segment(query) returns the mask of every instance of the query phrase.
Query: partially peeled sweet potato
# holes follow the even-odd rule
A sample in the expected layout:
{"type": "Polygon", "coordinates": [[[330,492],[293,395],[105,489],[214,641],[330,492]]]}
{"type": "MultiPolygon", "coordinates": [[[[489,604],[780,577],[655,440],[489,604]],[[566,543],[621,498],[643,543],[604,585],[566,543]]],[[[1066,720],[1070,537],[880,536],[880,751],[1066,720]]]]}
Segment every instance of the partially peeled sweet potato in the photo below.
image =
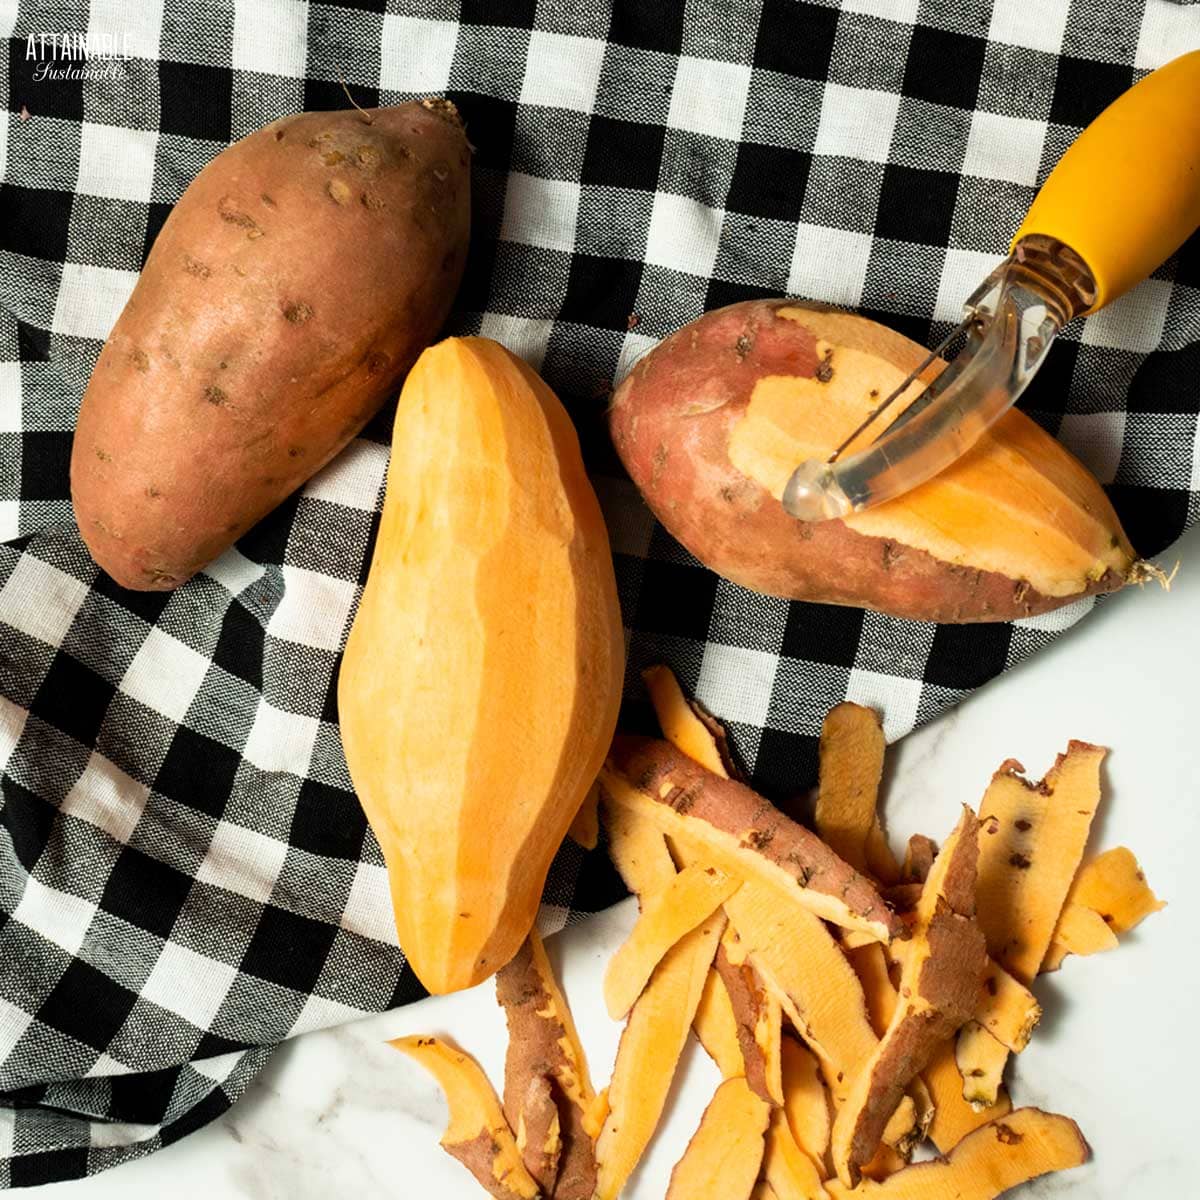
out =
{"type": "Polygon", "coordinates": [[[719,309],[682,328],[637,363],[615,393],[610,416],[611,435],[624,464],[653,511],[673,536],[714,571],[756,591],[784,597],[873,608],[901,617],[949,622],[1008,620],[1044,612],[1089,594],[1114,590],[1138,573],[1133,552],[1111,505],[1096,480],[1065,449],[1020,411],[1010,411],[960,461],[909,494],[864,513],[806,526],[787,515],[779,499],[791,472],[804,458],[826,458],[927,355],[927,349],[863,317],[781,301],[751,301],[719,309]]]}

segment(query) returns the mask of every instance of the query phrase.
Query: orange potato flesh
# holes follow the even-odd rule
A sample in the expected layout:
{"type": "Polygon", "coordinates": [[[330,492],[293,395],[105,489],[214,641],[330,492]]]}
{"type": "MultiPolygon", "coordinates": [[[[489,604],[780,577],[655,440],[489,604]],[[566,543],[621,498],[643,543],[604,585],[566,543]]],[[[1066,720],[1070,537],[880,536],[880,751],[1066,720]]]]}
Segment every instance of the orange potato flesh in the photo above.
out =
{"type": "Polygon", "coordinates": [[[469,987],[492,975],[515,954],[534,922],[551,862],[594,781],[616,725],[623,678],[623,632],[606,526],[584,467],[574,426],[557,397],[527,365],[489,338],[449,338],[424,352],[408,376],[397,409],[386,495],[370,571],[348,640],[337,687],[340,731],[353,785],[386,860],[400,945],[425,988],[437,994],[469,987]]]}

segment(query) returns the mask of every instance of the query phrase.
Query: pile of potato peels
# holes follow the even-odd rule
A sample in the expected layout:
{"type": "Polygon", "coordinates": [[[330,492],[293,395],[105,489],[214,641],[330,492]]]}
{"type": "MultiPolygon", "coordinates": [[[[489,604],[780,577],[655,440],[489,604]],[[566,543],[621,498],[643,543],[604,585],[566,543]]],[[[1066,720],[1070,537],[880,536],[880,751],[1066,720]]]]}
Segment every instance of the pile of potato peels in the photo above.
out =
{"type": "Polygon", "coordinates": [[[536,933],[496,979],[510,1036],[502,1104],[474,1059],[436,1038],[410,1037],[392,1043],[431,1070],[446,1092],[451,1118],[441,1143],[499,1200],[615,1200],[660,1123],[681,1051],[693,1031],[724,1076],[671,1180],[666,1200],[833,1200],[851,1195],[893,1200],[989,1200],[1023,1182],[1086,1162],[1090,1148],[1072,1119],[1032,1108],[1013,1109],[1001,1082],[1007,1059],[1025,1048],[1042,1013],[1028,985],[1067,957],[1112,949],[1121,934],[1161,907],[1126,848],[1115,848],[1080,866],[1100,796],[1101,748],[1073,741],[1041,783],[1030,783],[1012,760],[996,772],[976,814],[967,808],[941,845],[914,835],[902,864],[893,857],[876,812],[885,741],[875,712],[847,702],[829,712],[822,732],[814,833],[741,783],[720,725],[684,696],[670,670],[655,666],[644,675],[665,739],[618,738],[576,832],[594,838],[601,811],[613,861],[641,905],[637,924],[609,964],[604,987],[609,1014],[626,1022],[609,1087],[596,1093],[571,1016],[536,933]],[[914,1150],[928,1141],[939,1155],[910,1165],[914,1150]]]}

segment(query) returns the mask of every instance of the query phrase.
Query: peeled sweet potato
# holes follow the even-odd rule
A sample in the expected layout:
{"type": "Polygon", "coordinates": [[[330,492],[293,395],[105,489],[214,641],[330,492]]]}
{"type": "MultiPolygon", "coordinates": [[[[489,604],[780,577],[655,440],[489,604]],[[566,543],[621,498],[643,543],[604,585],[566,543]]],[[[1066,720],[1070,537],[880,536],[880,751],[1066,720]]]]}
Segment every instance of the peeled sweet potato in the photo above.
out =
{"type": "Polygon", "coordinates": [[[532,370],[494,341],[450,338],[423,353],[407,380],[398,406],[384,511],[371,568],[346,649],[339,684],[340,727],[351,777],[387,862],[400,944],[426,989],[443,993],[476,984],[510,961],[532,926],[552,859],[595,778],[616,724],[623,674],[623,634],[606,528],[583,466],[574,428],[557,398],[532,370]]]}
{"type": "Polygon", "coordinates": [[[78,419],[71,463],[72,499],[82,536],[97,563],[123,586],[143,590],[172,589],[211,561],[336,454],[391,395],[446,318],[465,263],[469,224],[469,147],[453,104],[428,99],[382,110],[304,113],[276,121],[225,150],[200,172],[170,214],[95,367],[78,419]]]}
{"type": "Polygon", "coordinates": [[[1136,573],[1133,551],[1099,483],[1061,446],[1020,411],[1012,410],[957,463],[909,494],[867,512],[810,525],[798,523],[784,511],[780,498],[791,472],[804,458],[827,457],[927,354],[927,349],[863,317],[781,301],[749,301],[714,311],[678,331],[638,362],[613,396],[609,426],[619,455],[653,512],[678,541],[719,574],[759,592],[792,598],[867,607],[908,618],[943,621],[1006,620],[1041,613],[1088,594],[1115,590],[1136,573]]]}

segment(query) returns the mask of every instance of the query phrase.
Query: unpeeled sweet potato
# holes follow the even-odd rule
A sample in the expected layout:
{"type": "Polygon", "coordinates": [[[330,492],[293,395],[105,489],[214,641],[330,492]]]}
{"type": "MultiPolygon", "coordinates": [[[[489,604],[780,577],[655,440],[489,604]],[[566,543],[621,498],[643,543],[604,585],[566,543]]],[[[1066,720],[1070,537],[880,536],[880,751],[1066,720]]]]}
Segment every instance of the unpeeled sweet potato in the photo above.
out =
{"type": "Polygon", "coordinates": [[[78,419],[71,463],[72,498],[81,533],[97,563],[123,586],[144,590],[170,590],[211,561],[335,455],[390,396],[446,318],[465,264],[469,224],[469,147],[456,111],[448,101],[428,100],[390,108],[304,113],[275,121],[222,152],[200,172],[171,212],[95,367],[78,419]]]}
{"type": "Polygon", "coordinates": [[[639,361],[614,394],[609,424],[617,452],[654,513],[679,541],[716,572],[756,591],[791,598],[868,607],[902,617],[942,621],[1007,620],[1043,612],[1088,594],[1114,590],[1136,574],[1133,551],[1107,498],[1093,477],[1061,446],[1020,411],[1012,410],[950,468],[910,493],[865,513],[814,524],[799,524],[784,511],[780,496],[793,469],[805,458],[826,458],[927,355],[927,349],[865,318],[785,301],[751,301],[719,309],[682,328],[639,361]]]}

